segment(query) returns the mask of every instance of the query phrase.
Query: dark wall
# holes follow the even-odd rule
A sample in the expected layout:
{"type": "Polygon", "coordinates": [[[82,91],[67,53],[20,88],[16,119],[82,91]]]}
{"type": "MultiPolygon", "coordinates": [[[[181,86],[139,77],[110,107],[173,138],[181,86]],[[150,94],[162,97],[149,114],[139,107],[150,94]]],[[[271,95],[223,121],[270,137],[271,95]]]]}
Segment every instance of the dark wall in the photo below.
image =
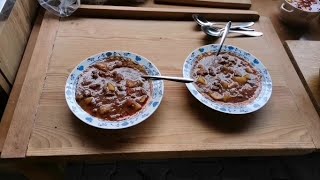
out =
{"type": "Polygon", "coordinates": [[[8,98],[8,96],[1,86],[0,87],[0,121],[2,116],[2,115],[6,105],[8,98]]]}

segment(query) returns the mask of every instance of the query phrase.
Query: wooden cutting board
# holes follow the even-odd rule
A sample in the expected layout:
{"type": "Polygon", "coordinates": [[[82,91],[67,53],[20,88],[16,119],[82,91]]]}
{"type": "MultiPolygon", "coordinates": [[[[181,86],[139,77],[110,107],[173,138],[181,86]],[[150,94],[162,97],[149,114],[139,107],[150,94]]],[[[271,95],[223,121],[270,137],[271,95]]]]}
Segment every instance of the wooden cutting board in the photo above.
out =
{"type": "Polygon", "coordinates": [[[168,4],[183,5],[198,6],[213,7],[226,8],[245,9],[250,9],[251,5],[251,0],[154,0],[155,3],[160,4],[168,4]]]}
{"type": "Polygon", "coordinates": [[[319,113],[320,113],[320,78],[319,74],[320,66],[320,41],[286,41],[286,48],[289,54],[302,81],[303,82],[308,93],[319,113]]]}
{"type": "Polygon", "coordinates": [[[9,158],[43,156],[76,156],[87,159],[88,155],[98,158],[165,158],[215,156],[231,156],[301,154],[313,152],[316,147],[320,147],[320,140],[314,137],[320,137],[319,118],[279,39],[276,34],[271,22],[268,18],[262,17],[253,28],[264,33],[263,37],[251,38],[247,37],[235,38],[228,38],[225,44],[232,44],[250,52],[260,59],[268,69],[273,81],[273,93],[272,97],[266,106],[257,112],[242,116],[228,115],[213,111],[199,103],[188,91],[184,84],[171,82],[165,82],[165,94],[160,106],[154,115],[144,122],[134,127],[117,131],[107,131],[90,127],[76,118],[68,108],[64,96],[65,82],[72,69],[85,58],[102,51],[118,49],[131,51],[148,58],[166,75],[181,76],[183,63],[190,52],[203,45],[219,42],[209,38],[201,32],[193,21],[108,19],[98,18],[74,17],[60,19],[47,14],[44,18],[26,75],[3,149],[1,158],[9,158]]]}

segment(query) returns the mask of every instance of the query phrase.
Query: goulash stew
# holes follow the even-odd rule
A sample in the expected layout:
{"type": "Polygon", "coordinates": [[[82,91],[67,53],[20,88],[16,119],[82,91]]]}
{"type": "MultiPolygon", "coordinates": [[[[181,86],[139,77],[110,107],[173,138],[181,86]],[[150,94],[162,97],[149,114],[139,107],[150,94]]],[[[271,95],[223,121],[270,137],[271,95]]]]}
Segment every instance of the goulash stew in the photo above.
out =
{"type": "Polygon", "coordinates": [[[228,53],[221,54],[217,56],[213,53],[208,53],[201,56],[196,62],[192,72],[192,76],[196,81],[196,89],[206,97],[215,102],[228,103],[244,103],[248,102],[253,99],[259,94],[261,87],[261,76],[259,72],[254,68],[246,61],[232,54],[228,53]]]}
{"type": "Polygon", "coordinates": [[[103,61],[89,67],[80,75],[77,87],[76,96],[76,100],[81,107],[87,112],[93,116],[100,118],[100,119],[114,121],[121,120],[127,117],[135,114],[145,106],[151,96],[152,84],[140,76],[147,74],[144,68],[133,61],[129,59],[125,59],[122,57],[114,57],[111,57],[103,61]]]}

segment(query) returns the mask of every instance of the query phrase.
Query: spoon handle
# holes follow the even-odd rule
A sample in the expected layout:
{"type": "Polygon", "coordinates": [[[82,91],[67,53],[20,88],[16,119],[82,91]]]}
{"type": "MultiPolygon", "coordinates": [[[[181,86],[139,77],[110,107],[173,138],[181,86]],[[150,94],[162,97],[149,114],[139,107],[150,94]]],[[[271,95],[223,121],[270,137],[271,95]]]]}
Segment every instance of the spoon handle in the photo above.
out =
{"type": "MultiPolygon", "coordinates": [[[[233,25],[229,28],[232,30],[240,30],[238,29],[249,31],[251,31],[255,30],[250,28],[253,24],[254,26],[254,22],[247,22],[245,23],[238,23],[236,26],[233,22],[233,25]]],[[[223,26],[222,30],[224,28],[225,24],[223,23],[212,23],[211,26],[214,27],[216,26],[214,25],[217,25],[221,27],[222,26],[223,26]]]]}
{"type": "Polygon", "coordinates": [[[219,48],[216,54],[217,57],[219,55],[223,45],[228,33],[229,33],[230,28],[232,23],[231,22],[230,20],[226,25],[225,29],[224,27],[224,32],[221,40],[219,48]]]}
{"type": "Polygon", "coordinates": [[[194,82],[194,80],[189,78],[176,77],[166,76],[154,76],[148,75],[144,75],[141,77],[153,80],[166,80],[178,82],[185,83],[189,83],[194,82]]]}
{"type": "Polygon", "coordinates": [[[231,25],[231,29],[236,28],[248,28],[254,25],[254,22],[246,22],[244,23],[240,23],[235,25],[235,23],[232,27],[231,25]]]}
{"type": "Polygon", "coordinates": [[[231,30],[228,32],[232,33],[236,33],[241,34],[248,36],[258,37],[263,35],[263,33],[262,32],[252,31],[241,31],[231,30]]]}
{"type": "MultiPolygon", "coordinates": [[[[250,28],[242,27],[237,28],[240,30],[247,31],[256,31],[254,29],[250,28]]],[[[233,29],[236,30],[238,29],[233,29]]]]}

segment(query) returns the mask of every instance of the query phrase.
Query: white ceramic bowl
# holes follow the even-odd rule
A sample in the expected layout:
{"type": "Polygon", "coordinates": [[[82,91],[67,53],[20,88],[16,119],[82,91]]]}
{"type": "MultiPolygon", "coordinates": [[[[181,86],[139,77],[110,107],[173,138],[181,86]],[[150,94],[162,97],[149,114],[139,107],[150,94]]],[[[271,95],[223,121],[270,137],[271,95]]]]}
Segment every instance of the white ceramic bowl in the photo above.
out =
{"type": "Polygon", "coordinates": [[[147,59],[139,55],[130,52],[122,51],[107,51],[92,56],[86,59],[80,63],[77,67],[73,69],[67,80],[65,88],[65,97],[68,105],[73,114],[77,117],[82,121],[89,125],[99,128],[106,129],[121,129],[130,127],[140,123],[145,120],[154,113],[159,106],[161,101],[163,97],[164,87],[163,81],[152,81],[152,95],[151,99],[145,107],[136,114],[125,119],[120,121],[106,121],[90,115],[81,108],[76,101],[75,96],[78,79],[82,72],[90,66],[99,62],[104,61],[107,57],[116,56],[120,56],[131,59],[144,67],[146,71],[149,75],[160,75],[160,73],[156,66],[147,59]]]}
{"type": "MultiPolygon", "coordinates": [[[[256,69],[257,69],[262,76],[262,80],[261,81],[262,87],[260,92],[256,99],[255,99],[249,103],[245,104],[237,104],[216,102],[208,99],[199,92],[196,88],[194,83],[190,83],[186,84],[187,87],[193,96],[205,105],[213,109],[224,113],[233,114],[245,114],[250,113],[256,111],[261,108],[267,103],[271,96],[272,92],[272,81],[270,75],[268,71],[259,59],[258,59],[249,53],[237,47],[229,45],[224,45],[221,52],[229,52],[237,56],[242,58],[248,62],[256,69]]],[[[195,50],[189,55],[185,61],[183,69],[183,76],[186,78],[191,78],[191,73],[196,61],[199,57],[201,55],[205,53],[212,52],[216,52],[220,46],[216,44],[211,44],[209,45],[203,46],[195,50]]]]}
{"type": "Polygon", "coordinates": [[[300,9],[294,6],[292,3],[288,2],[288,0],[282,0],[280,7],[280,20],[289,24],[293,26],[304,26],[309,24],[314,18],[318,17],[320,13],[318,9],[317,11],[317,8],[313,8],[316,10],[312,11],[309,11],[300,9]]]}

